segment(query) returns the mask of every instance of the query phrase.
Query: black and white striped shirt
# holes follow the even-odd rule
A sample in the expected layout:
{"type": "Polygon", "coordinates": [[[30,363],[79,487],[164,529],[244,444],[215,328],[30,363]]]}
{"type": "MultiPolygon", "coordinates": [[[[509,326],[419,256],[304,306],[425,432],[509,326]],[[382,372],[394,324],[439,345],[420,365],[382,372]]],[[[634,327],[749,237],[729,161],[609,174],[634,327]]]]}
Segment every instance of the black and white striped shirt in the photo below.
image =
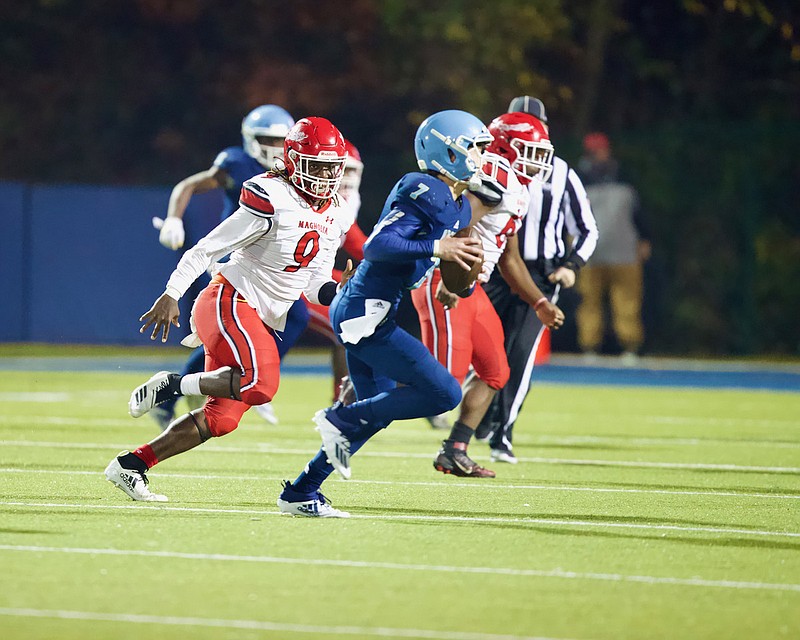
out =
{"type": "Polygon", "coordinates": [[[553,172],[546,184],[534,179],[529,186],[531,198],[529,208],[519,233],[521,255],[529,266],[542,265],[546,262],[553,266],[566,263],[576,270],[584,265],[595,249],[598,238],[598,230],[585,189],[578,176],[562,158],[553,157],[553,172]],[[566,240],[566,234],[572,237],[571,247],[566,240]]]}

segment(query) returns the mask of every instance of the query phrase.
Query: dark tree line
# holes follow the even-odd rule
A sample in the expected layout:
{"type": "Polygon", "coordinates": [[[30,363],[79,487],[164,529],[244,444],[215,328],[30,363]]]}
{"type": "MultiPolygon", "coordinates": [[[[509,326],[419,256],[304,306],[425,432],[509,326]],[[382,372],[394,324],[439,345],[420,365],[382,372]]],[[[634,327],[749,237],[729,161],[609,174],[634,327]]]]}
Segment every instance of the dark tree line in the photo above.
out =
{"type": "Polygon", "coordinates": [[[651,310],[649,347],[663,351],[754,352],[800,353],[800,220],[796,204],[800,198],[800,12],[797,3],[753,0],[674,0],[639,2],[616,0],[444,0],[434,4],[420,0],[299,0],[294,2],[191,0],[44,0],[16,3],[5,0],[0,7],[0,179],[37,182],[142,183],[167,185],[209,165],[219,148],[238,142],[240,118],[252,107],[267,102],[279,103],[296,116],[315,114],[329,117],[360,147],[365,158],[365,221],[376,215],[383,195],[399,174],[413,166],[411,140],[417,124],[432,110],[462,107],[487,120],[503,110],[511,97],[525,93],[541,97],[547,106],[559,155],[575,161],[582,133],[599,127],[610,134],[624,172],[639,190],[656,232],[657,266],[651,310]]]}

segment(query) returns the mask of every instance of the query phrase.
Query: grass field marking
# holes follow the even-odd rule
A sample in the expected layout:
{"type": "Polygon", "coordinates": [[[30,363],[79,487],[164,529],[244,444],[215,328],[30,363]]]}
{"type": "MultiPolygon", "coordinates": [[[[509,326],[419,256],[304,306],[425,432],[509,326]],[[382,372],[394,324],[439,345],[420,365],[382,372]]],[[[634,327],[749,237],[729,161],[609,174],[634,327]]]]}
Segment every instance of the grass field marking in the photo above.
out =
{"type": "Polygon", "coordinates": [[[654,585],[671,585],[746,590],[783,591],[800,593],[800,584],[769,583],[746,581],[714,580],[697,577],[687,578],[633,575],[612,573],[582,572],[566,571],[560,568],[547,570],[494,567],[480,567],[412,564],[383,562],[296,558],[284,557],[194,553],[167,551],[56,547],[13,545],[0,545],[0,551],[76,554],[83,555],[101,555],[211,561],[302,565],[391,570],[475,574],[620,582],[630,582],[654,585]]]}
{"type": "Polygon", "coordinates": [[[796,442],[752,439],[660,437],[622,436],[555,436],[542,434],[526,438],[526,443],[562,444],[566,446],[577,444],[606,444],[625,443],[633,445],[658,447],[663,446],[686,446],[693,447],[719,444],[726,445],[757,446],[771,448],[782,448],[793,449],[800,448],[800,441],[796,442]]]}
{"type": "MultiPolygon", "coordinates": [[[[778,467],[724,464],[667,462],[633,461],[531,457],[518,457],[519,462],[560,465],[597,466],[708,471],[749,472],[800,475],[800,467],[778,467]]],[[[257,443],[247,447],[216,445],[208,445],[197,451],[201,453],[263,453],[281,455],[299,455],[312,456],[316,452],[308,449],[289,449],[273,446],[267,443],[257,443]]],[[[1,440],[0,446],[36,447],[91,449],[124,450],[131,445],[120,444],[76,442],[51,442],[20,440],[1,440]]],[[[392,451],[359,451],[360,457],[370,457],[431,459],[433,454],[392,451]]],[[[487,459],[487,456],[471,456],[478,460],[487,459]]]]}
{"type": "MultiPolygon", "coordinates": [[[[494,480],[490,483],[468,482],[452,482],[448,480],[438,482],[349,479],[347,484],[390,485],[447,488],[453,487],[486,490],[517,490],[610,493],[728,497],[767,499],[783,499],[796,500],[800,499],[800,494],[781,494],[722,491],[672,490],[607,487],[589,487],[566,485],[521,485],[509,484],[494,480]]],[[[282,476],[228,475],[176,473],[156,471],[154,477],[160,478],[197,479],[206,480],[229,480],[255,482],[280,482],[286,479],[282,476]]],[[[18,473],[100,476],[100,471],[72,470],[60,470],[29,468],[0,468],[0,473],[18,473]]]]}
{"type": "MultiPolygon", "coordinates": [[[[389,514],[373,514],[369,515],[351,514],[351,519],[399,521],[430,521],[437,522],[518,524],[589,528],[607,528],[718,534],[726,535],[730,534],[763,537],[775,537],[800,538],[800,532],[787,532],[716,527],[691,527],[676,525],[583,521],[579,520],[543,518],[525,518],[462,516],[443,516],[412,514],[407,515],[389,514]]],[[[147,504],[106,505],[71,503],[51,503],[0,501],[0,506],[32,508],[106,509],[119,510],[140,509],[194,513],[264,515],[282,516],[281,512],[253,509],[209,508],[190,507],[158,506],[147,504]]]]}
{"type": "Polygon", "coordinates": [[[329,635],[393,637],[456,640],[568,640],[536,636],[528,636],[487,634],[459,631],[442,631],[405,628],[306,625],[255,620],[225,619],[109,613],[83,611],[22,608],[0,608],[0,615],[31,618],[49,618],[104,622],[114,622],[178,626],[271,631],[290,633],[329,635]]]}
{"type": "Polygon", "coordinates": [[[67,392],[0,392],[0,403],[63,403],[70,402],[72,398],[72,394],[67,392]]]}
{"type": "Polygon", "coordinates": [[[600,420],[619,421],[620,419],[646,423],[676,425],[688,425],[703,424],[713,426],[741,426],[798,427],[797,421],[789,419],[745,418],[736,417],[722,418],[703,416],[684,416],[622,413],[618,414],[600,414],[562,411],[550,412],[542,412],[536,411],[534,416],[541,419],[562,421],[566,418],[575,420],[582,423],[589,418],[600,420]]]}
{"type": "MultiPolygon", "coordinates": [[[[704,438],[631,436],[619,435],[601,436],[571,435],[556,435],[539,433],[526,436],[527,443],[562,444],[569,446],[573,444],[600,444],[625,442],[639,446],[685,446],[692,447],[717,444],[729,446],[757,446],[761,447],[795,449],[800,448],[800,441],[793,441],[750,438],[737,439],[727,438],[704,438]]],[[[130,427],[132,418],[85,419],[57,416],[36,416],[7,414],[2,417],[2,421],[46,424],[55,425],[98,426],[130,427]]],[[[247,429],[268,431],[273,430],[269,424],[253,421],[246,424],[247,429]]],[[[710,422],[703,417],[684,421],[690,424],[705,424],[710,422]]],[[[644,416],[636,416],[637,420],[643,422],[657,422],[672,423],[664,417],[664,420],[647,421],[644,416]]],[[[784,427],[790,424],[794,426],[796,422],[788,421],[775,421],[775,426],[784,427]]],[[[674,423],[681,423],[680,419],[675,419],[674,423]]],[[[306,425],[298,423],[297,426],[301,428],[306,425]]],[[[546,414],[556,417],[561,414],[546,414]]],[[[731,426],[735,426],[735,421],[731,421],[731,426]]],[[[542,416],[535,414],[537,419],[542,416]]],[[[617,418],[631,416],[616,416],[617,418]]]]}

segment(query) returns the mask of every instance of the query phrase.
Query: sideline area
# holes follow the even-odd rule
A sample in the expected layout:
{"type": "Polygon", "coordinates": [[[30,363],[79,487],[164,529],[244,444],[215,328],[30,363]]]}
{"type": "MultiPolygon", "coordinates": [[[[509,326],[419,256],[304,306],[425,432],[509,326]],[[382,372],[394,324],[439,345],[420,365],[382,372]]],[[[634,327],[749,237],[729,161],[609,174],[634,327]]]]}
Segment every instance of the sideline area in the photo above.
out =
{"type": "MultiPolygon", "coordinates": [[[[726,359],[722,360],[680,358],[642,357],[634,368],[622,366],[618,357],[598,356],[589,366],[579,354],[554,354],[547,365],[537,365],[533,376],[537,382],[559,384],[740,389],[800,392],[800,363],[726,359]]],[[[0,371],[54,371],[151,372],[161,369],[179,371],[189,350],[174,347],[134,348],[69,345],[9,344],[0,346],[0,371]]],[[[330,371],[330,353],[323,349],[297,349],[286,356],[282,369],[283,375],[328,375],[330,371]]]]}

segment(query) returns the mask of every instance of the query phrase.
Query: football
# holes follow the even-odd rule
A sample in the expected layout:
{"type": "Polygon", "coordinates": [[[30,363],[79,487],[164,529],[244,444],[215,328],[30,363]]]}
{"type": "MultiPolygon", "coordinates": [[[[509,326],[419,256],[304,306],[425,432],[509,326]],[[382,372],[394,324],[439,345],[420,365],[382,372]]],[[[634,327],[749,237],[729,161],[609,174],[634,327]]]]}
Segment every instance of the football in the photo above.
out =
{"type": "MultiPolygon", "coordinates": [[[[469,289],[476,280],[481,271],[483,264],[483,260],[479,260],[474,262],[470,270],[465,270],[456,262],[441,260],[439,266],[441,277],[445,287],[451,292],[458,294],[462,293],[469,289]]],[[[472,227],[465,227],[455,234],[456,237],[472,237],[479,240],[478,232],[472,227]]]]}

